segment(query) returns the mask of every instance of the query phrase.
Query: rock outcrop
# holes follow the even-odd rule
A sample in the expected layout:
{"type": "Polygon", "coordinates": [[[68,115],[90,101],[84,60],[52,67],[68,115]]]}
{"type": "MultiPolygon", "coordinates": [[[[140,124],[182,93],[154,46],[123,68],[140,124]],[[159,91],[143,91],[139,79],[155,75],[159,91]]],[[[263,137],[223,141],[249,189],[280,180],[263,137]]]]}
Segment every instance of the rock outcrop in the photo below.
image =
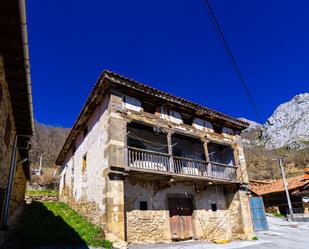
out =
{"type": "Polygon", "coordinates": [[[309,136],[309,93],[306,93],[297,95],[290,101],[282,104],[277,107],[273,114],[261,128],[261,140],[264,142],[266,149],[275,149],[280,148],[286,146],[290,149],[294,150],[301,149],[308,146],[309,136]]]}
{"type": "Polygon", "coordinates": [[[239,118],[239,119],[248,123],[249,123],[249,126],[246,130],[248,131],[254,129],[256,129],[262,126],[261,124],[251,120],[244,118],[239,118]]]}

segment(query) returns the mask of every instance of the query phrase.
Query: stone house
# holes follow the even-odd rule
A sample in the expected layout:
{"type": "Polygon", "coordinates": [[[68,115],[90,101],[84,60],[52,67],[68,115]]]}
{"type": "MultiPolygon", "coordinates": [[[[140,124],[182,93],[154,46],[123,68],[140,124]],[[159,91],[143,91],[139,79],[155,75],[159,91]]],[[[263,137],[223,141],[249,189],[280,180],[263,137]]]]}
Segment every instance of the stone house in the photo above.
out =
{"type": "Polygon", "coordinates": [[[159,90],[109,71],[104,71],[99,78],[76,121],[55,163],[62,166],[60,186],[60,199],[68,203],[93,222],[103,228],[108,238],[116,238],[129,243],[146,243],[167,242],[191,239],[211,240],[216,239],[252,239],[253,231],[247,192],[248,178],[240,132],[249,125],[245,122],[159,90]]]}
{"type": "Polygon", "coordinates": [[[25,2],[21,0],[4,0],[0,2],[0,104],[0,215],[0,222],[1,228],[6,228],[10,222],[16,210],[21,207],[24,201],[26,182],[30,177],[28,154],[30,137],[33,131],[33,117],[29,61],[25,9],[25,2]]]}

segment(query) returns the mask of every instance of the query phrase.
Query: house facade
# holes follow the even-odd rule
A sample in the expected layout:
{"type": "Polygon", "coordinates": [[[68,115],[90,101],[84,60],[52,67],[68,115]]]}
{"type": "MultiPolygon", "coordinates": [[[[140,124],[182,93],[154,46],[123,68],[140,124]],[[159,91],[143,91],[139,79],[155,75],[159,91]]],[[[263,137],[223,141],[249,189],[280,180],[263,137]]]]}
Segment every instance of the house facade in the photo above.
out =
{"type": "Polygon", "coordinates": [[[6,229],[10,223],[11,219],[14,215],[15,211],[19,209],[24,202],[26,183],[30,178],[29,162],[28,152],[30,148],[30,140],[33,130],[33,119],[32,102],[29,59],[25,7],[25,2],[21,0],[4,0],[0,2],[0,32],[1,36],[0,41],[0,215],[0,225],[1,229],[6,229]]]}
{"type": "Polygon", "coordinates": [[[60,186],[60,199],[68,203],[94,223],[100,225],[107,235],[129,243],[146,243],[167,242],[191,239],[211,240],[216,239],[252,239],[253,231],[247,190],[248,178],[240,132],[249,125],[242,121],[156,89],[109,71],[104,71],[98,80],[71,131],[57,159],[57,164],[62,166],[60,186]]]}

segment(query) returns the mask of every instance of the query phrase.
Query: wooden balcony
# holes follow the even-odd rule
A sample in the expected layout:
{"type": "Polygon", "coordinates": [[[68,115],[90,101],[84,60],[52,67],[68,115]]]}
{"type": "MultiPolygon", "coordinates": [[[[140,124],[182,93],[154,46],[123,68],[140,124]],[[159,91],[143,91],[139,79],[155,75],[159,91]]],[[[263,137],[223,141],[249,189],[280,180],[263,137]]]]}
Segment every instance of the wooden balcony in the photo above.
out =
{"type": "Polygon", "coordinates": [[[149,172],[158,173],[174,174],[182,176],[194,176],[207,179],[221,180],[226,181],[230,181],[234,182],[237,181],[237,166],[231,166],[214,162],[209,162],[205,161],[173,156],[169,155],[169,154],[152,151],[131,147],[126,147],[127,153],[127,167],[130,169],[136,169],[140,171],[145,171],[149,172]]]}

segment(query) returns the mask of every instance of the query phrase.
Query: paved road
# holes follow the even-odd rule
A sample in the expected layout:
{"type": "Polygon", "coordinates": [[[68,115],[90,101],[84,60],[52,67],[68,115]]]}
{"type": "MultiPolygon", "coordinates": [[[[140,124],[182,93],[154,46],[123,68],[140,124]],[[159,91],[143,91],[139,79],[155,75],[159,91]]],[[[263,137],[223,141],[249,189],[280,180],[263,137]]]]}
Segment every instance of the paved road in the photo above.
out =
{"type": "Polygon", "coordinates": [[[309,248],[309,223],[296,223],[288,222],[284,220],[277,218],[271,217],[267,217],[270,230],[266,232],[261,232],[255,233],[260,240],[254,241],[240,241],[232,242],[228,244],[221,245],[202,242],[187,242],[167,244],[145,245],[132,245],[128,248],[133,249],[200,249],[239,249],[237,248],[246,249],[273,249],[271,248],[280,249],[305,249],[309,248]]]}

